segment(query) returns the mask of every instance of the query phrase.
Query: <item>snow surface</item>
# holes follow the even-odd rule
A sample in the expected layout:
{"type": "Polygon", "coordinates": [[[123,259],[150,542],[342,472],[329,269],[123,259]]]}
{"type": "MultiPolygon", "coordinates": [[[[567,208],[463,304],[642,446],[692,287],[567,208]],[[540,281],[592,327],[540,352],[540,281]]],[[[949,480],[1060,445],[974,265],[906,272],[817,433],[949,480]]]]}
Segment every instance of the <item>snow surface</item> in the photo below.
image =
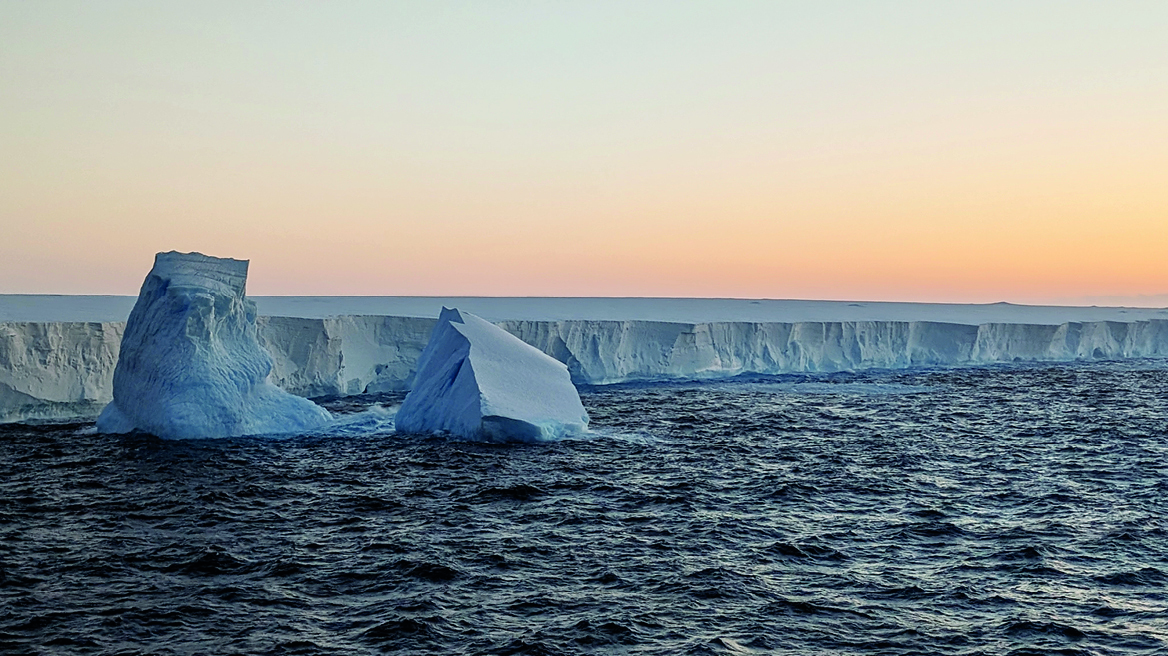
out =
{"type": "MultiPolygon", "coordinates": [[[[640,320],[685,323],[720,322],[777,322],[924,321],[978,325],[985,323],[1007,323],[1057,325],[1073,322],[1168,319],[1168,308],[1045,306],[1008,304],[953,304],[846,301],[650,298],[387,297],[254,297],[259,315],[305,318],[324,318],[359,315],[433,318],[440,307],[457,307],[492,321],[514,320],[533,321],[583,320],[602,321],[640,320]]],[[[44,322],[53,321],[98,322],[124,321],[135,299],[127,296],[0,295],[0,321],[44,322]]]]}
{"type": "Polygon", "coordinates": [[[406,432],[450,434],[472,440],[537,442],[586,431],[588,418],[565,365],[477,316],[444,307],[418,363],[417,378],[394,419],[397,429],[406,432]]]}
{"type": "Polygon", "coordinates": [[[97,419],[97,429],[103,432],[121,433],[139,430],[164,438],[210,438],[305,431],[326,424],[331,418],[328,412],[311,402],[281,390],[269,380],[272,359],[257,341],[255,305],[244,296],[248,261],[173,252],[159,253],[126,323],[112,383],[113,399],[97,419]]]}

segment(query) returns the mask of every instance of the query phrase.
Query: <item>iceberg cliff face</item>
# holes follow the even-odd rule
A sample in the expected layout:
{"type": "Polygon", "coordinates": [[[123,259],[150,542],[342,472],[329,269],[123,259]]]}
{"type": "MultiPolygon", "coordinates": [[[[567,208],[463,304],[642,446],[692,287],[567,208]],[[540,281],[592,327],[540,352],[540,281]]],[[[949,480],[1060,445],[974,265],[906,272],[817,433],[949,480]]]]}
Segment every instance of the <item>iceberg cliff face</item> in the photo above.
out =
{"type": "Polygon", "coordinates": [[[258,334],[260,342],[273,356],[272,380],[285,390],[307,397],[343,395],[409,390],[419,357],[436,322],[431,318],[376,316],[342,316],[320,319],[277,317],[258,317],[258,334]]]}
{"type": "Polygon", "coordinates": [[[72,322],[50,323],[20,322],[2,322],[0,326],[0,422],[17,421],[33,418],[94,417],[112,398],[112,374],[117,361],[124,323],[72,322]]]}
{"type": "Polygon", "coordinates": [[[126,324],[113,379],[113,399],[96,421],[102,432],[128,432],[136,429],[166,438],[202,438],[305,431],[326,423],[331,416],[315,404],[277,388],[269,379],[272,359],[257,341],[255,305],[244,297],[248,262],[171,252],[158,254],[126,324]]]}
{"type": "Polygon", "coordinates": [[[479,317],[444,308],[418,363],[417,379],[395,418],[398,430],[421,433],[446,433],[472,440],[536,442],[582,432],[587,428],[588,418],[565,365],[479,317]]]}
{"type": "MultiPolygon", "coordinates": [[[[575,384],[600,384],[659,378],[709,378],[749,373],[771,374],[933,366],[958,366],[1024,361],[1064,361],[1168,356],[1168,320],[1069,322],[1060,324],[986,323],[979,325],[915,321],[771,322],[672,323],[668,322],[563,320],[559,321],[503,321],[497,325],[567,365],[575,384]]],[[[409,389],[417,370],[418,359],[436,322],[433,318],[344,316],[322,319],[259,317],[257,337],[273,356],[271,382],[300,396],[323,396],[409,389]]],[[[112,399],[112,380],[123,323],[48,323],[0,322],[0,422],[36,417],[92,417],[92,408],[112,399]]]]}

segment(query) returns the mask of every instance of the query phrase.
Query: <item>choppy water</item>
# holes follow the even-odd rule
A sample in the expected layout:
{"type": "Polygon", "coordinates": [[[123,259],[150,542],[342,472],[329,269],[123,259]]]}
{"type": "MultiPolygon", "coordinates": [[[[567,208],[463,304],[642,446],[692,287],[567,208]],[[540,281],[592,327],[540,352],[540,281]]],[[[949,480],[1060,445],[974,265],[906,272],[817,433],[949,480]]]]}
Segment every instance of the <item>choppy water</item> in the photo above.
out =
{"type": "MultiPolygon", "coordinates": [[[[85,425],[0,427],[0,650],[7,653],[538,654],[610,653],[1141,654],[1168,650],[1168,372],[1156,363],[1131,362],[755,379],[728,383],[614,387],[583,390],[597,435],[549,445],[488,446],[393,434],[379,421],[355,421],[343,436],[177,442],[87,434],[85,425]]],[[[395,397],[336,400],[331,408],[348,413],[395,397]]]]}

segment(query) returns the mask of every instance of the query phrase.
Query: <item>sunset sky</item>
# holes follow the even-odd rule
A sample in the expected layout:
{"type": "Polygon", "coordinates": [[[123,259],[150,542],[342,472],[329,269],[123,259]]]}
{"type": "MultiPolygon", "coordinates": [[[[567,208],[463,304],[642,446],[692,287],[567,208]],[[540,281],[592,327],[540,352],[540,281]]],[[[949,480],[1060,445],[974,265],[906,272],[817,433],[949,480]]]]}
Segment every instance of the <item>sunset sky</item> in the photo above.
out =
{"type": "Polygon", "coordinates": [[[180,250],[251,259],[250,294],[411,295],[663,296],[1065,303],[1105,300],[1168,305],[1168,85],[1168,2],[317,2],[0,2],[0,293],[135,294],[157,251],[180,250]]]}

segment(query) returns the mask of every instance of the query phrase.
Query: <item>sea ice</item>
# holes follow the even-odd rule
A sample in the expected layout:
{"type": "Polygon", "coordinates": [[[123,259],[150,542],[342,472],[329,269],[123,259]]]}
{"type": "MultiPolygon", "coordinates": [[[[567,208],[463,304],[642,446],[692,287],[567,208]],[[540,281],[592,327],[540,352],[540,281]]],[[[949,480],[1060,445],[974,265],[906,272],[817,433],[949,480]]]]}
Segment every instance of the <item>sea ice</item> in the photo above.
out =
{"type": "Polygon", "coordinates": [[[117,433],[139,430],[165,438],[207,438],[297,432],[320,427],[332,418],[327,411],[307,400],[287,393],[268,380],[273,361],[257,340],[255,304],[244,296],[248,261],[173,252],[158,253],[127,322],[113,379],[113,400],[102,412],[97,422],[98,431],[117,433]]]}
{"type": "Polygon", "coordinates": [[[586,430],[588,417],[565,365],[494,325],[474,315],[444,308],[420,358],[413,386],[396,415],[396,428],[402,432],[447,433],[471,440],[532,442],[552,439],[586,430]]]}

